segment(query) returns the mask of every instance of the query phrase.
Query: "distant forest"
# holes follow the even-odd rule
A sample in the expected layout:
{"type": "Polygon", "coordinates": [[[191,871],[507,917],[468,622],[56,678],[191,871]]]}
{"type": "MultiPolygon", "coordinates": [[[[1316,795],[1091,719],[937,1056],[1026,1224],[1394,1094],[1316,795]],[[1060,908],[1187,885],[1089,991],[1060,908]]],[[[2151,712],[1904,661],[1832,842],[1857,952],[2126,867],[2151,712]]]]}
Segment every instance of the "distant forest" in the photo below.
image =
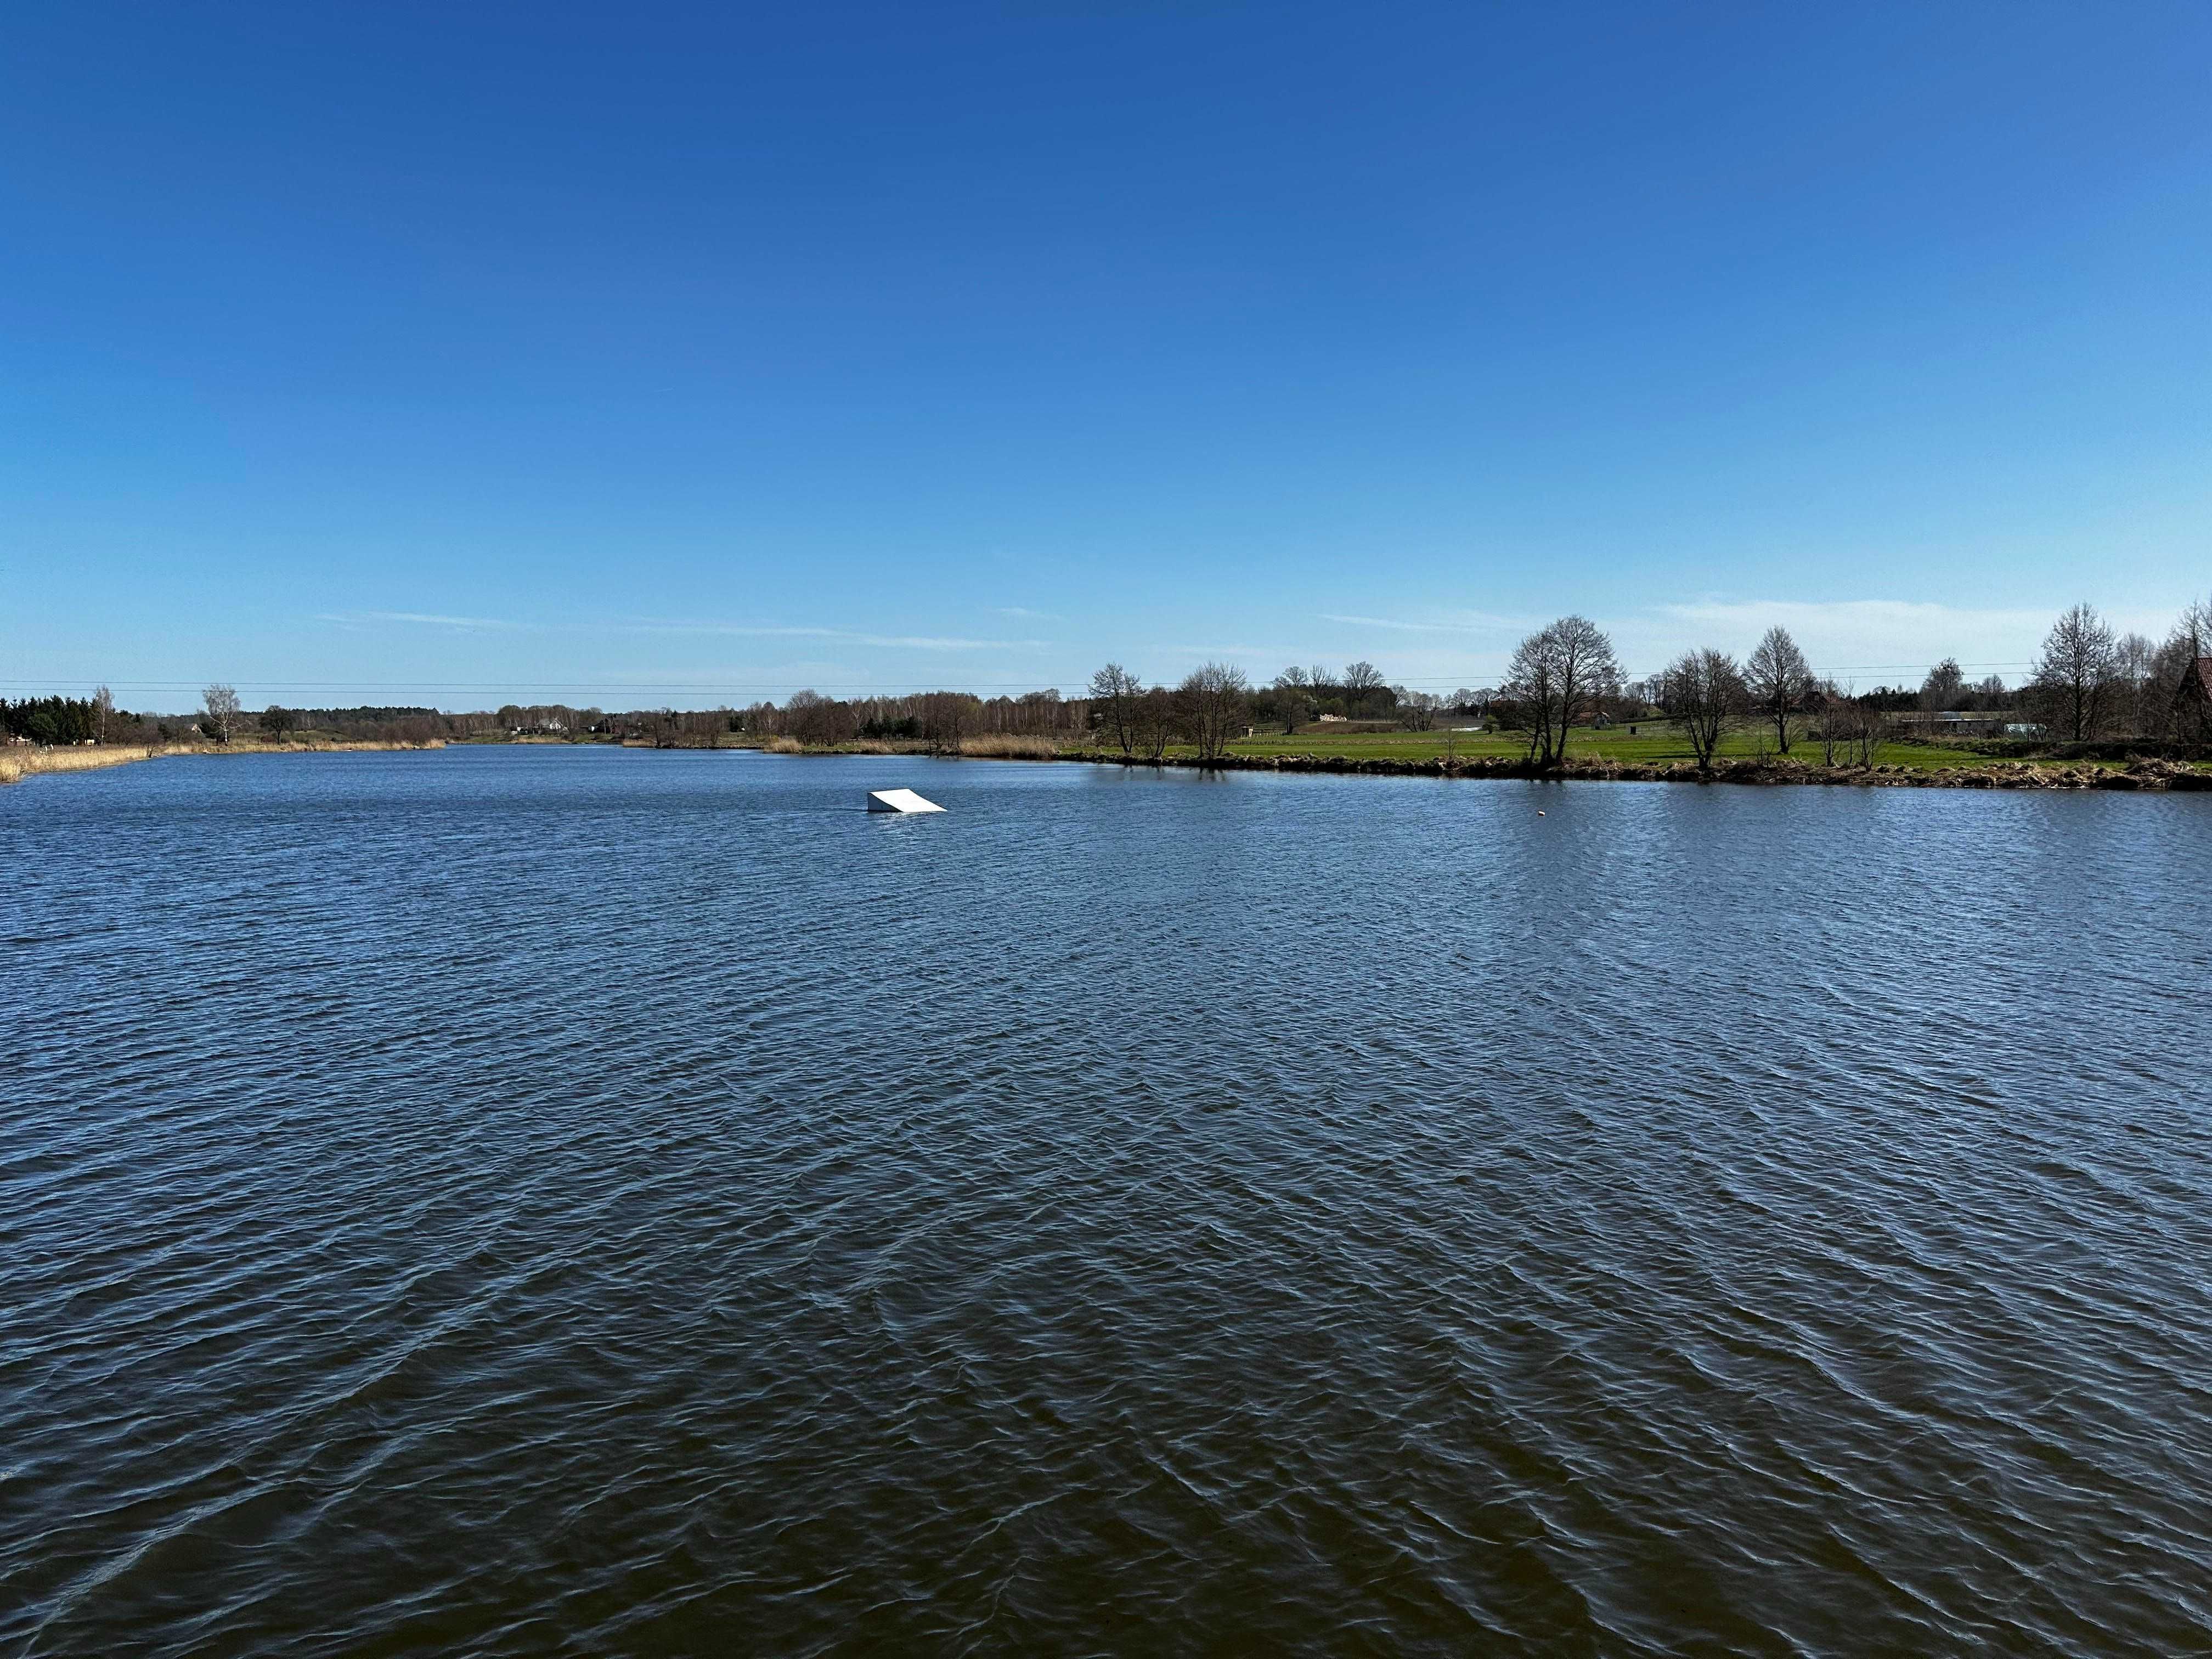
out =
{"type": "Polygon", "coordinates": [[[2161,641],[2117,633],[2088,605],[2076,605],[2054,622],[2030,675],[2015,687],[1994,676],[1972,681],[1954,659],[1937,664],[1918,685],[1858,690],[1816,674],[1786,629],[1772,628],[1741,661],[1715,647],[1688,650],[1656,675],[1627,679],[1607,635],[1585,618],[1567,616],[1523,639],[1498,684],[1441,694],[1392,684],[1373,664],[1291,665],[1261,685],[1232,665],[1206,664],[1172,685],[1152,684],[1115,663],[1100,668],[1078,697],[1049,690],[986,698],[953,690],[843,700],[810,690],[740,708],[610,710],[547,702],[459,714],[410,706],[244,709],[232,687],[211,684],[192,714],[161,715],[119,709],[104,687],[88,698],[0,699],[0,737],[40,745],[325,739],[413,742],[530,738],[698,746],[738,738],[815,749],[857,743],[908,743],[949,753],[994,739],[1101,747],[1155,759],[1177,744],[1214,756],[1249,730],[1293,732],[1318,721],[1425,731],[1448,719],[1523,737],[1533,760],[1561,758],[1573,728],[1638,720],[1671,721],[1706,761],[1727,733],[1749,728],[1778,753],[1814,736],[1832,760],[1839,747],[1867,757],[1880,742],[1922,736],[2001,737],[2053,745],[2117,742],[2201,750],[2212,743],[2212,600],[2189,606],[2161,641]]]}

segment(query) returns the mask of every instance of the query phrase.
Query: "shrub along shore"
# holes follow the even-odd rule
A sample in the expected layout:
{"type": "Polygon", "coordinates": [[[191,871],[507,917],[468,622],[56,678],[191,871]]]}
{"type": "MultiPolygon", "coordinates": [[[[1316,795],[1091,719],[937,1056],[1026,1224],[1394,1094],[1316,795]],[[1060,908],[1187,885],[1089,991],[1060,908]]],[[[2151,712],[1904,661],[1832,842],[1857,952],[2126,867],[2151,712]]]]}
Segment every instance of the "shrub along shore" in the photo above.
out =
{"type": "Polygon", "coordinates": [[[281,754],[314,752],[410,750],[445,747],[442,738],[422,742],[308,740],[297,742],[240,740],[227,744],[181,744],[144,745],[94,745],[44,748],[25,746],[0,749],[0,784],[14,783],[32,775],[88,770],[159,758],[191,755],[281,754]]]}

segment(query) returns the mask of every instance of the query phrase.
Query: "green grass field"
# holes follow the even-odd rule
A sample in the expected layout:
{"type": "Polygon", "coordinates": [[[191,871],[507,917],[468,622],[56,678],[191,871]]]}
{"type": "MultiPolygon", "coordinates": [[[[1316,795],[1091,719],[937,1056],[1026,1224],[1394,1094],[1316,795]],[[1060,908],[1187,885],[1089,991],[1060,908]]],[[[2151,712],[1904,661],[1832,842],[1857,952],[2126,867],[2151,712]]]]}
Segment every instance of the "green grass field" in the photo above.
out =
{"type": "MultiPolygon", "coordinates": [[[[1462,758],[1521,757],[1527,750],[1522,734],[1387,732],[1338,733],[1307,730],[1295,735],[1264,734],[1231,744],[1231,752],[1255,757],[1305,754],[1353,759],[1430,760],[1454,752],[1462,758]]],[[[1672,726],[1640,722],[1633,736],[1625,726],[1605,730],[1578,728],[1571,732],[1568,757],[1659,765],[1696,759],[1689,745],[1672,726]]],[[[1903,744],[1887,744],[1877,754],[1877,763],[1924,768],[1942,768],[1985,763],[1989,757],[1962,750],[1903,744]]],[[[1753,757],[1761,751],[1756,733],[1735,732],[1723,741],[1722,757],[1753,757]]],[[[1791,758],[1820,764],[1823,755],[1818,742],[1800,738],[1792,745],[1791,758]]]]}
{"type": "MultiPolygon", "coordinates": [[[[1454,755],[1463,760],[1522,759],[1528,752],[1523,734],[1372,730],[1347,732],[1334,726],[1307,727],[1291,736],[1274,731],[1231,743],[1231,754],[1257,759],[1281,756],[1403,762],[1430,761],[1454,755]]],[[[1662,721],[1606,729],[1577,728],[1571,733],[1566,756],[1573,760],[1607,760],[1627,764],[1657,766],[1692,763],[1696,757],[1674,727],[1662,721]]],[[[1891,742],[1877,750],[1875,763],[1928,771],[1997,764],[1990,756],[1960,748],[1891,742]]],[[[1763,753],[1759,732],[1742,731],[1730,734],[1721,745],[1721,759],[1755,759],[1763,753]]],[[[1824,764],[1822,746],[1814,739],[1799,738],[1793,744],[1789,759],[1814,767],[1824,764]]],[[[842,744],[845,752],[927,752],[921,743],[842,744]]],[[[2119,759],[2033,762],[2036,764],[2119,769],[2127,763],[2119,759]]],[[[1095,754],[1109,747],[1091,736],[1079,743],[1062,738],[1061,751],[1095,754]]],[[[716,747],[764,747],[768,739],[733,735],[717,738],[716,747]]],[[[1190,744],[1175,744],[1166,751],[1170,758],[1190,759],[1196,752],[1190,744]]]]}

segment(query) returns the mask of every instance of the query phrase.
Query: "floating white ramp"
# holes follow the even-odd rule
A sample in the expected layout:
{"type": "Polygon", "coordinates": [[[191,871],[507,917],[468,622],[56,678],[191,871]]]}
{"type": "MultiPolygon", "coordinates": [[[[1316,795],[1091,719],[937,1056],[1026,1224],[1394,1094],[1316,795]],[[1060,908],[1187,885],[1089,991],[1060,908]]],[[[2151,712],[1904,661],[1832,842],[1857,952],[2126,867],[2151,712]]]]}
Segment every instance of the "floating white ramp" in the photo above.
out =
{"type": "Polygon", "coordinates": [[[867,799],[867,811],[873,812],[920,814],[944,812],[946,809],[927,799],[910,789],[898,788],[869,793],[867,799]]]}

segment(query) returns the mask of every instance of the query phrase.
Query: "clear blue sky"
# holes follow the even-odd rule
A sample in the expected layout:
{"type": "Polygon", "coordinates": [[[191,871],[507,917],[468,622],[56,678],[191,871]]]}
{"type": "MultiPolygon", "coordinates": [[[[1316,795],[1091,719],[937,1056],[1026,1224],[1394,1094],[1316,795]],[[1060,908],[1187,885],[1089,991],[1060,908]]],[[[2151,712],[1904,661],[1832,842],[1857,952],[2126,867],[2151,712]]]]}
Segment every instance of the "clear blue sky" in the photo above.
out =
{"type": "Polygon", "coordinates": [[[1413,685],[1481,683],[1526,627],[1577,609],[1612,628],[1633,672],[1691,642],[1745,649],[1771,619],[1863,687],[1952,653],[2016,677],[2056,610],[2082,599],[2150,633],[2212,579],[2212,7],[2205,4],[1307,5],[106,4],[16,0],[0,27],[0,693],[114,684],[125,707],[187,708],[217,678],[262,702],[742,702],[793,690],[1076,685],[1109,657],[1160,679],[1218,655],[1266,677],[1285,663],[1365,658],[1413,685]]]}

